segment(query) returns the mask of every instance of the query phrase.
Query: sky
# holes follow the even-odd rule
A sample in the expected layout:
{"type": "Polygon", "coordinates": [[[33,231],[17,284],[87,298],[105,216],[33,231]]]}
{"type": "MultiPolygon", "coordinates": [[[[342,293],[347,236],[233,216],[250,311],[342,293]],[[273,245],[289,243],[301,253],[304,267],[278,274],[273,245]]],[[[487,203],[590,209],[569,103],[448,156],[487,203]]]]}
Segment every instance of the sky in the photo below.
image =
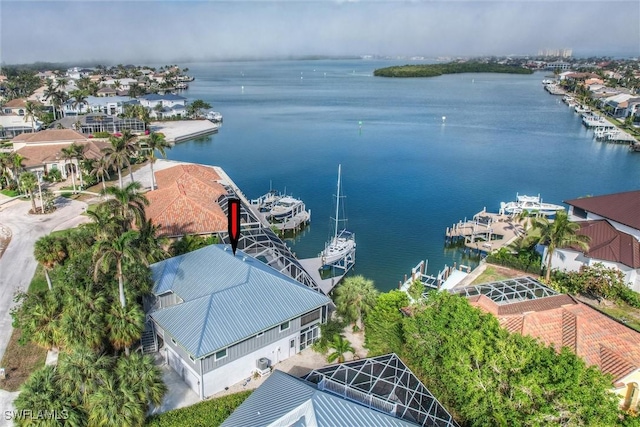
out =
{"type": "Polygon", "coordinates": [[[349,0],[160,1],[156,0],[106,1],[60,1],[0,0],[0,62],[7,64],[44,62],[97,62],[106,64],[164,62],[310,56],[350,56],[354,55],[421,56],[530,55],[547,48],[572,48],[575,56],[640,56],[640,1],[537,1],[513,0],[509,1],[349,0]]]}

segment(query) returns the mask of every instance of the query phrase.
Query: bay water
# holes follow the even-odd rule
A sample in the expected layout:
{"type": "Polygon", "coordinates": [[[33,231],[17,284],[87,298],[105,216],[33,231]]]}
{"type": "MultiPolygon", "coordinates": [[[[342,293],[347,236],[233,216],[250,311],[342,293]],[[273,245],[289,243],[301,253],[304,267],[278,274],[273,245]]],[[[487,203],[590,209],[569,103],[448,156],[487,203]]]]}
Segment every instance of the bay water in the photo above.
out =
{"type": "Polygon", "coordinates": [[[288,243],[299,258],[316,257],[332,233],[338,164],[342,164],[344,203],[349,229],[356,233],[357,247],[355,272],[373,280],[380,290],[392,289],[420,260],[429,259],[429,274],[455,262],[475,265],[476,259],[465,259],[460,251],[444,248],[445,228],[484,209],[497,212],[501,201],[512,201],[517,194],[541,195],[544,201],[553,203],[584,196],[640,189],[640,154],[629,153],[627,146],[596,143],[591,132],[581,125],[580,117],[557,98],[544,91],[541,82],[546,74],[518,75],[494,74],[463,74],[417,79],[377,78],[372,75],[374,69],[403,62],[355,59],[193,63],[185,64],[195,79],[183,94],[191,100],[202,99],[222,113],[225,121],[217,134],[180,143],[168,151],[168,159],[221,166],[249,198],[256,198],[273,188],[302,199],[311,211],[311,224],[288,243]]]}

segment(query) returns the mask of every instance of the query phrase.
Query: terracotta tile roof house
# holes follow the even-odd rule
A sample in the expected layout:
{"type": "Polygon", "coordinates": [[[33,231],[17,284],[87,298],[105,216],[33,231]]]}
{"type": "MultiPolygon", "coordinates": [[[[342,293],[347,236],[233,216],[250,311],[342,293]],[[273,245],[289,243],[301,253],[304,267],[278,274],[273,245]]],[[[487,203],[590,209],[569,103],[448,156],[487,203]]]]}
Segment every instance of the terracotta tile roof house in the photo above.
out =
{"type": "Polygon", "coordinates": [[[145,193],[150,203],[146,210],[147,217],[160,227],[160,235],[172,237],[187,234],[208,234],[220,231],[226,231],[228,222],[227,218],[217,201],[220,196],[228,194],[225,188],[217,182],[220,178],[213,168],[192,164],[175,166],[155,173],[158,189],[145,193]]]}
{"type": "MultiPolygon", "coordinates": [[[[65,160],[62,155],[61,150],[72,145],[69,143],[63,143],[59,144],[27,145],[15,151],[24,157],[23,164],[27,170],[33,171],[42,170],[46,174],[55,169],[60,169],[63,178],[65,179],[70,171],[69,160],[65,160]]],[[[105,147],[109,145],[109,141],[87,140],[84,142],[78,142],[75,144],[84,145],[84,158],[91,159],[101,158],[103,155],[101,150],[105,147]]],[[[72,163],[76,164],[75,159],[72,163]]]]}
{"type": "Polygon", "coordinates": [[[624,404],[628,407],[632,404],[636,406],[638,402],[628,402],[634,393],[630,393],[631,388],[636,387],[640,376],[640,333],[612,319],[606,315],[567,295],[560,294],[553,296],[547,296],[530,300],[498,304],[486,295],[475,295],[468,298],[470,304],[494,315],[502,326],[510,332],[535,337],[545,344],[553,346],[558,351],[563,347],[568,347],[585,361],[589,365],[597,366],[604,373],[611,374],[614,391],[619,395],[624,404]]]}
{"type": "Polygon", "coordinates": [[[18,135],[11,140],[14,150],[17,150],[28,145],[37,145],[58,144],[85,143],[89,141],[83,134],[71,129],[48,129],[33,133],[25,133],[18,135]]]}

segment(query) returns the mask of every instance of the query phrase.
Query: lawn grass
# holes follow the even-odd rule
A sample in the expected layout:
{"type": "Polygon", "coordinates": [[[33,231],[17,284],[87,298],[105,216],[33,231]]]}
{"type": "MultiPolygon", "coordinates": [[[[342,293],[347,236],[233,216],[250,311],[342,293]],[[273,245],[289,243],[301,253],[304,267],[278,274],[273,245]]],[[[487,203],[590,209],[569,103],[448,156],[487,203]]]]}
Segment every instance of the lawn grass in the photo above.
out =
{"type": "Polygon", "coordinates": [[[0,364],[5,370],[6,378],[0,380],[0,388],[11,392],[19,390],[20,386],[25,382],[34,371],[43,367],[45,363],[47,351],[30,342],[24,345],[20,345],[18,341],[22,335],[20,329],[14,329],[4,355],[0,364]]]}
{"type": "Polygon", "coordinates": [[[488,264],[486,268],[470,285],[476,285],[478,284],[505,280],[517,277],[530,276],[532,275],[526,272],[492,264],[488,264]]]}
{"type": "Polygon", "coordinates": [[[48,289],[48,285],[46,279],[45,273],[44,272],[44,268],[39,264],[38,264],[27,293],[32,293],[48,289]]]}
{"type": "Polygon", "coordinates": [[[204,401],[188,407],[174,410],[147,418],[146,427],[179,427],[183,426],[196,427],[216,427],[222,424],[241,403],[250,395],[252,391],[245,391],[217,398],[204,401]]]}
{"type": "Polygon", "coordinates": [[[0,190],[0,193],[6,196],[11,197],[15,197],[21,194],[18,191],[14,190],[6,189],[2,189],[4,190],[0,190]]]}
{"type": "MultiPolygon", "coordinates": [[[[30,342],[22,346],[19,342],[22,332],[18,329],[14,329],[7,347],[0,363],[0,367],[3,367],[7,376],[4,380],[0,380],[0,388],[9,391],[17,391],[20,387],[28,378],[32,372],[44,366],[46,358],[47,351],[30,342]]],[[[48,289],[48,287],[43,267],[38,265],[29,287],[28,292],[30,293],[48,289]]]]}

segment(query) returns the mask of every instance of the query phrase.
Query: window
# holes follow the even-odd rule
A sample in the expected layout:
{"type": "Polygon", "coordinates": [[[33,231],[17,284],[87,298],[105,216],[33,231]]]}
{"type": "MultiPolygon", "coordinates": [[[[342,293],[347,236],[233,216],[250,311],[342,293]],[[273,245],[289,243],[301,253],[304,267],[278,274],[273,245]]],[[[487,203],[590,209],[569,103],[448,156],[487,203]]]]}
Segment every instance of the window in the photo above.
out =
{"type": "Polygon", "coordinates": [[[219,351],[215,353],[215,355],[214,360],[217,361],[226,357],[227,357],[227,350],[226,348],[224,349],[219,351]]]}
{"type": "Polygon", "coordinates": [[[282,323],[280,326],[280,332],[284,331],[288,329],[289,329],[290,325],[290,321],[289,321],[282,323]]]}
{"type": "Polygon", "coordinates": [[[320,317],[321,311],[322,310],[318,309],[314,311],[306,314],[301,317],[301,326],[307,325],[308,324],[319,319],[320,317]]]}

